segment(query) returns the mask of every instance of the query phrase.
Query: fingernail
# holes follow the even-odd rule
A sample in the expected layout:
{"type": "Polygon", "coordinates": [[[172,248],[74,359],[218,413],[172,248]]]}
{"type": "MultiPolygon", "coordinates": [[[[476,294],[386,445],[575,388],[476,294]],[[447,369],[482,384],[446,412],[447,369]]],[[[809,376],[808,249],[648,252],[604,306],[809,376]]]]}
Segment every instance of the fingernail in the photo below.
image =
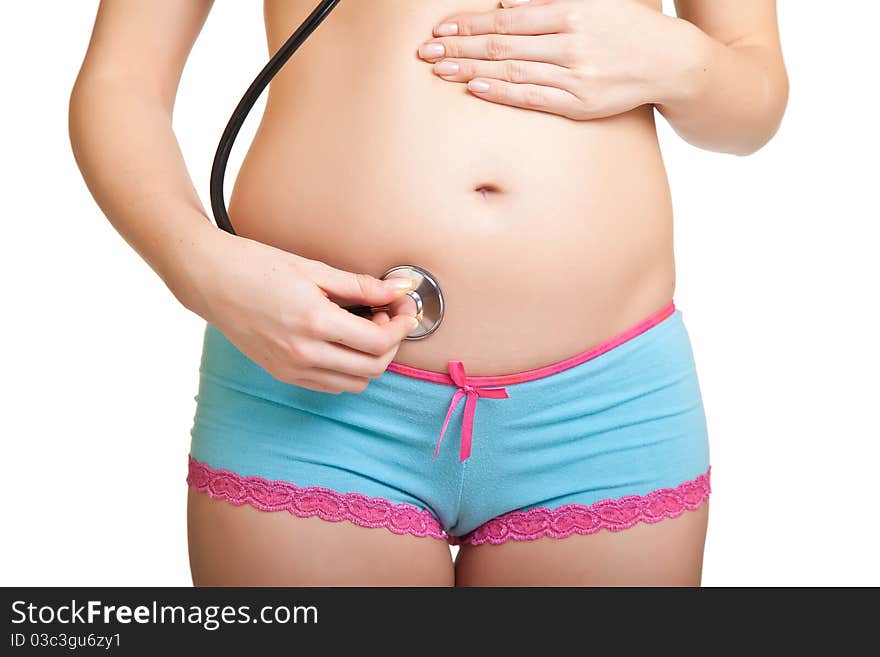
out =
{"type": "Polygon", "coordinates": [[[393,277],[385,280],[386,286],[393,290],[409,290],[415,287],[415,280],[407,277],[393,277]]]}
{"type": "Polygon", "coordinates": [[[490,84],[482,80],[477,80],[475,79],[468,82],[468,88],[476,92],[487,92],[490,88],[490,84]]]}
{"type": "Polygon", "coordinates": [[[420,323],[420,319],[416,318],[418,317],[413,316],[412,318],[411,316],[411,323],[412,329],[415,329],[419,327],[420,323]]]}
{"type": "Polygon", "coordinates": [[[435,36],[449,36],[458,34],[458,24],[454,22],[450,22],[448,23],[443,23],[437,26],[434,31],[435,36]]]}
{"type": "Polygon", "coordinates": [[[434,65],[434,70],[437,74],[442,75],[453,75],[458,73],[460,67],[456,62],[448,61],[442,61],[434,65]]]}
{"type": "Polygon", "coordinates": [[[424,58],[435,58],[444,56],[445,52],[445,48],[442,44],[436,43],[427,43],[429,44],[424,44],[420,47],[419,52],[420,56],[424,58]]]}

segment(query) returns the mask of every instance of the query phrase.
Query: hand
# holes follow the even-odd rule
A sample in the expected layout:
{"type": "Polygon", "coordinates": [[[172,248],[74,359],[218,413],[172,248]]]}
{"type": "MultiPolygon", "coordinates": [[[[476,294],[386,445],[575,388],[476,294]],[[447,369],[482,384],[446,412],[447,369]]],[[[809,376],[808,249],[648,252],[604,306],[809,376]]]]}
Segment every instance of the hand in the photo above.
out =
{"type": "Polygon", "coordinates": [[[666,29],[675,20],[634,0],[502,0],[503,8],[490,11],[453,14],[440,22],[433,30],[434,37],[419,48],[419,56],[434,64],[434,72],[445,80],[468,83],[468,89],[478,98],[515,107],[549,112],[577,120],[595,119],[622,113],[647,103],[662,102],[667,87],[669,51],[683,48],[671,37],[678,31],[666,29]]]}
{"type": "MultiPolygon", "coordinates": [[[[213,229],[209,261],[200,263],[199,301],[190,308],[216,327],[246,355],[281,381],[324,392],[363,392],[371,378],[380,377],[394,357],[402,340],[418,325],[413,313],[401,312],[391,317],[385,312],[377,312],[369,319],[352,314],[329,299],[330,295],[351,302],[374,306],[387,305],[402,307],[411,299],[403,296],[413,286],[393,288],[391,283],[366,274],[341,271],[316,260],[304,258],[252,240],[213,229]]],[[[399,278],[390,281],[411,281],[399,278]]]]}

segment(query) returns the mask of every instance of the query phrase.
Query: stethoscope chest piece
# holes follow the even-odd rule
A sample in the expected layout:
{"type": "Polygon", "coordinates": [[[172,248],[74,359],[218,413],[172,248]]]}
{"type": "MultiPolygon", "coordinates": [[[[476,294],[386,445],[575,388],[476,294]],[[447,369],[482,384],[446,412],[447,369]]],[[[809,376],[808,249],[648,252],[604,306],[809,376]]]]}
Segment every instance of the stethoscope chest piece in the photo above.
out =
{"type": "Polygon", "coordinates": [[[435,277],[426,270],[415,265],[399,265],[386,270],[379,278],[384,279],[391,277],[409,277],[418,283],[407,295],[415,304],[415,315],[420,321],[419,326],[404,339],[411,340],[423,339],[437,330],[442,321],[444,314],[445,304],[442,291],[435,277]]]}
{"type": "MultiPolygon", "coordinates": [[[[248,114],[267,85],[293,54],[338,4],[340,0],[322,0],[319,4],[279,49],[254,80],[237,106],[222,136],[215,156],[211,174],[210,187],[211,204],[218,227],[234,235],[235,231],[227,211],[223,189],[226,168],[233,144],[248,114]]],[[[419,326],[404,339],[415,340],[424,338],[436,331],[442,321],[444,312],[444,298],[435,277],[422,268],[414,265],[400,265],[388,269],[381,277],[401,276],[413,279],[418,283],[411,291],[388,306],[382,306],[381,310],[390,309],[399,302],[408,304],[415,303],[415,315],[420,321],[419,326]]],[[[369,317],[375,309],[363,304],[342,307],[358,316],[369,317]]],[[[410,313],[413,309],[408,307],[400,311],[410,313]]]]}

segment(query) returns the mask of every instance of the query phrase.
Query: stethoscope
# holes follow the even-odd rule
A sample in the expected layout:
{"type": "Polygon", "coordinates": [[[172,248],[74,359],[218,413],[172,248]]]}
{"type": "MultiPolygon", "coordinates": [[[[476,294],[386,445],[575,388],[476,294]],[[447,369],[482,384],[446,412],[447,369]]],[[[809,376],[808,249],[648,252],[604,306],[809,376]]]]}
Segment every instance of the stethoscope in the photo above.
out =
{"type": "MultiPolygon", "coordinates": [[[[232,115],[221,138],[213,164],[210,183],[210,199],[217,227],[236,235],[227,211],[224,196],[224,183],[226,167],[235,140],[246,118],[265,88],[293,54],[306,40],[338,4],[340,0],[322,0],[318,5],[271,59],[250,85],[232,115]]],[[[420,321],[419,326],[404,339],[411,340],[422,339],[436,331],[442,321],[444,313],[444,298],[436,278],[422,267],[408,264],[391,267],[381,274],[380,278],[397,277],[410,277],[418,283],[406,294],[415,302],[416,316],[420,321]]],[[[351,305],[342,307],[352,313],[364,317],[369,317],[375,312],[392,309],[395,303],[384,306],[351,305]]]]}

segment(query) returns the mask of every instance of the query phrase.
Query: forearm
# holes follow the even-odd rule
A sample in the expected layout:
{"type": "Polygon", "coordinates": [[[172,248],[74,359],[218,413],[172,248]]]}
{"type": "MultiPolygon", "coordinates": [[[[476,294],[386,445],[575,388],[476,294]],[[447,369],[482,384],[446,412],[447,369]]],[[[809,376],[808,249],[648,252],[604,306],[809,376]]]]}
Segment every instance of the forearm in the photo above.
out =
{"type": "Polygon", "coordinates": [[[680,136],[693,145],[709,150],[744,155],[755,152],[770,140],[780,125],[788,99],[788,79],[779,53],[766,45],[741,41],[727,45],[720,42],[685,20],[665,16],[668,21],[666,56],[657,59],[664,70],[658,74],[662,80],[660,98],[654,105],[680,136]]]}
{"type": "Polygon", "coordinates": [[[172,128],[170,106],[158,94],[145,89],[137,81],[107,76],[80,76],[70,97],[69,124],[70,138],[75,157],[84,178],[97,203],[113,226],[161,278],[180,302],[193,311],[199,307],[200,270],[215,241],[225,234],[212,225],[193,186],[172,128]]]}

